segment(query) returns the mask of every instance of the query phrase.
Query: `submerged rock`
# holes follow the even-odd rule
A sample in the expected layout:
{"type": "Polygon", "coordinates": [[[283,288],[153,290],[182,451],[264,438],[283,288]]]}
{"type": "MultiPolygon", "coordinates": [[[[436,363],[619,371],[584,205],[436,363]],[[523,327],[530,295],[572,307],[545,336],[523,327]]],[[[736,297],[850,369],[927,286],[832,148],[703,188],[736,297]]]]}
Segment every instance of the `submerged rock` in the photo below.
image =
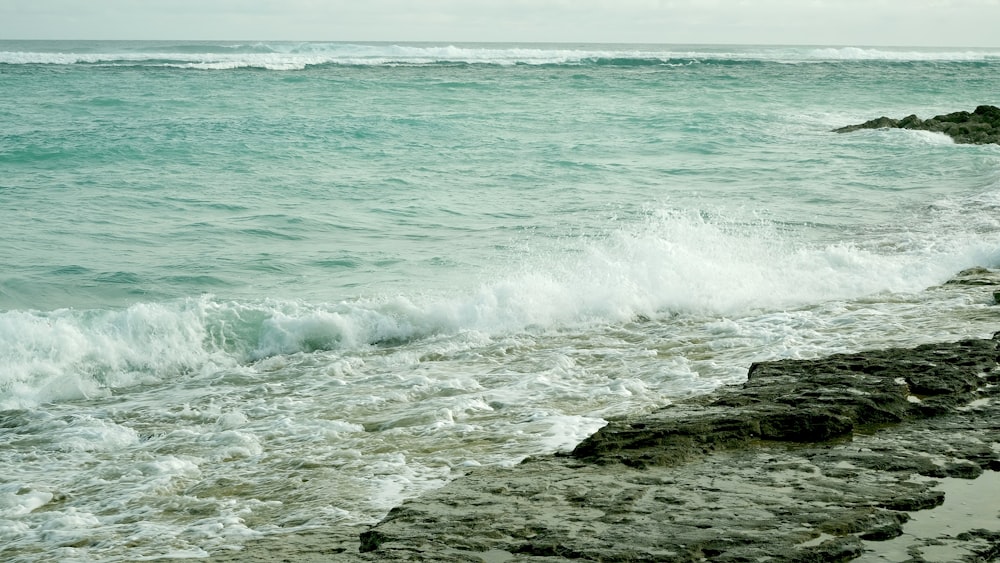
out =
{"type": "Polygon", "coordinates": [[[939,132],[949,135],[956,143],[971,144],[1000,144],[1000,108],[990,105],[980,105],[972,112],[961,111],[943,115],[924,120],[912,115],[899,119],[893,119],[884,116],[864,123],[835,129],[834,132],[843,133],[866,129],[898,128],[939,132]]]}

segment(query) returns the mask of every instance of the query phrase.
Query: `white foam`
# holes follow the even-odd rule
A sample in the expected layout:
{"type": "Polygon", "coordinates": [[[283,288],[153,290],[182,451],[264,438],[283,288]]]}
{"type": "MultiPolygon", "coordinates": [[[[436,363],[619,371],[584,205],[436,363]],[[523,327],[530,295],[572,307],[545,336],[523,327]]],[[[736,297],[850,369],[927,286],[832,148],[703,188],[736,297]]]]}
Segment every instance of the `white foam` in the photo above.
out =
{"type": "Polygon", "coordinates": [[[895,128],[867,130],[862,134],[870,135],[886,142],[900,141],[916,145],[955,145],[953,138],[944,133],[931,131],[915,130],[895,128]]]}
{"type": "Polygon", "coordinates": [[[904,133],[905,134],[913,138],[920,143],[932,145],[950,145],[955,144],[953,138],[943,133],[929,131],[907,130],[903,129],[904,133]]]}
{"type": "Polygon", "coordinates": [[[262,454],[264,450],[257,436],[253,433],[230,430],[226,430],[219,432],[205,434],[198,439],[207,445],[212,452],[211,459],[217,461],[225,461],[240,458],[250,458],[262,454]]]}
{"type": "Polygon", "coordinates": [[[549,425],[548,429],[539,433],[541,450],[546,453],[557,452],[566,452],[571,450],[583,440],[607,424],[606,420],[592,417],[569,415],[550,414],[537,419],[536,424],[549,425]]]}
{"type": "Polygon", "coordinates": [[[64,530],[73,531],[77,531],[83,528],[89,528],[99,526],[100,522],[96,516],[90,513],[79,511],[71,507],[64,511],[56,512],[56,516],[48,518],[40,527],[41,530],[50,531],[60,531],[64,530]]]}
{"type": "Polygon", "coordinates": [[[12,545],[14,541],[24,539],[30,532],[30,528],[28,524],[22,521],[17,521],[7,520],[0,518],[0,539],[12,545]]]}
{"type": "Polygon", "coordinates": [[[929,254],[926,248],[912,254],[884,255],[846,243],[818,246],[795,242],[767,225],[743,225],[705,220],[695,213],[655,212],[643,226],[626,229],[586,246],[580,257],[567,252],[543,265],[529,264],[529,270],[485,287],[470,298],[439,305],[455,325],[487,331],[567,324],[596,320],[624,321],[639,314],[650,316],[666,312],[691,312],[730,315],[757,309],[790,307],[823,301],[856,297],[884,291],[911,292],[938,283],[972,259],[969,251],[987,247],[943,248],[929,254]]]}
{"type": "Polygon", "coordinates": [[[42,542],[50,545],[61,546],[71,546],[92,537],[92,530],[101,526],[101,521],[97,516],[89,512],[72,507],[63,510],[53,511],[47,514],[45,519],[34,531],[42,542]]]}
{"type": "Polygon", "coordinates": [[[197,475],[199,472],[198,466],[190,460],[180,459],[173,456],[167,456],[160,459],[140,464],[137,468],[143,475],[150,476],[169,475],[167,476],[180,475],[197,475]]]}
{"type": "Polygon", "coordinates": [[[221,430],[229,430],[241,427],[249,422],[249,419],[240,410],[234,410],[220,415],[216,421],[216,427],[221,430]]]}
{"type": "MultiPolygon", "coordinates": [[[[23,516],[51,502],[54,496],[51,492],[31,490],[17,484],[5,484],[0,486],[0,516],[7,518],[23,516]]],[[[0,531],[0,537],[4,534],[0,531]]]]}
{"type": "Polygon", "coordinates": [[[0,408],[22,408],[46,402],[106,396],[115,388],[156,381],[159,377],[206,368],[215,369],[215,360],[231,366],[234,358],[218,352],[210,341],[206,347],[206,327],[203,321],[206,301],[192,301],[172,304],[139,303],[121,311],[76,311],[67,309],[48,312],[10,311],[0,313],[0,357],[4,358],[5,369],[0,376],[0,408]]]}
{"type": "Polygon", "coordinates": [[[97,419],[89,416],[84,416],[77,419],[59,431],[54,441],[55,447],[63,451],[113,451],[122,449],[132,445],[139,441],[138,433],[132,428],[124,427],[109,421],[97,419]]]}

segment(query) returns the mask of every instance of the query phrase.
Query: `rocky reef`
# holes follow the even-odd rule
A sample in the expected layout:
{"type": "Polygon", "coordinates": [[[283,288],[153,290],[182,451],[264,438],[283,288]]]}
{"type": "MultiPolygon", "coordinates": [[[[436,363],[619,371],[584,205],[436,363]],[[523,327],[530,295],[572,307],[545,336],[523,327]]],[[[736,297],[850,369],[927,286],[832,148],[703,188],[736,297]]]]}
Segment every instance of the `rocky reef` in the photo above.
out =
{"type": "Polygon", "coordinates": [[[972,113],[961,111],[934,117],[923,121],[914,114],[900,119],[894,119],[884,116],[864,123],[835,129],[834,132],[845,133],[865,129],[897,128],[938,132],[949,135],[956,143],[969,144],[1000,144],[1000,108],[990,105],[980,105],[972,113]]]}
{"type": "MultiPolygon", "coordinates": [[[[605,562],[702,561],[992,561],[1000,555],[1000,332],[992,338],[837,355],[815,360],[784,360],[751,365],[748,382],[661,409],[651,415],[613,421],[568,454],[532,458],[513,468],[480,468],[442,488],[392,510],[383,521],[361,534],[360,559],[386,561],[601,561],[605,562]]],[[[978,269],[961,273],[952,283],[997,285],[996,272],[978,269]]]]}

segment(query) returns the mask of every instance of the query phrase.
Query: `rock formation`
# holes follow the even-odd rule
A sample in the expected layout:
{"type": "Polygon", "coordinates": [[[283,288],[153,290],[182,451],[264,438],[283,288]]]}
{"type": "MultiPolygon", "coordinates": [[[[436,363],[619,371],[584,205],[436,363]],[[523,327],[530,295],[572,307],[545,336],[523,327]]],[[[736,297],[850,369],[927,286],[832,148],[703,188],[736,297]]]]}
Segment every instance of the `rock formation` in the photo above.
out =
{"type": "Polygon", "coordinates": [[[981,105],[971,113],[963,111],[937,116],[923,121],[914,114],[900,119],[893,119],[884,116],[864,123],[835,129],[834,132],[843,133],[864,129],[898,128],[939,132],[951,136],[956,143],[969,144],[1000,144],[1000,108],[990,105],[981,105]]]}

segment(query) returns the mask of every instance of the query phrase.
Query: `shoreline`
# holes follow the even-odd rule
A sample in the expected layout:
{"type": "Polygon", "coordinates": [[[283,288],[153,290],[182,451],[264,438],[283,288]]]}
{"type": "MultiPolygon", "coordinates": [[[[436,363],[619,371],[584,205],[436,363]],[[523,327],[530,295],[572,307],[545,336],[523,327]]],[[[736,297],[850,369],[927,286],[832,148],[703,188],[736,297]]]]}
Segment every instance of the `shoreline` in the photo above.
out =
{"type": "MultiPolygon", "coordinates": [[[[1000,554],[1000,535],[987,529],[1000,528],[1000,506],[980,505],[936,536],[910,530],[928,514],[943,510],[948,494],[938,483],[966,482],[992,485],[1000,468],[1000,336],[992,338],[836,355],[814,360],[786,360],[752,365],[748,382],[667,407],[648,416],[614,421],[583,442],[571,454],[532,458],[511,469],[483,468],[423,497],[404,503],[362,536],[361,552],[379,560],[487,561],[582,560],[621,561],[739,561],[766,560],[971,561],[1000,554]],[[908,559],[893,558],[902,549],[908,559]]],[[[960,273],[951,283],[977,285],[990,292],[1000,281],[995,272],[979,269],[960,273]]]]}
{"type": "MultiPolygon", "coordinates": [[[[753,364],[747,382],[674,404],[647,415],[614,420],[578,445],[572,453],[533,457],[512,468],[482,467],[420,497],[406,501],[357,538],[331,537],[323,532],[256,542],[243,551],[211,558],[215,561],[426,561],[502,563],[520,561],[853,561],[873,562],[988,561],[1000,558],[1000,339],[1000,331],[991,338],[833,355],[813,360],[783,360],[753,364]]],[[[1000,272],[980,268],[962,272],[951,281],[991,292],[1000,287],[1000,272]]]]}

